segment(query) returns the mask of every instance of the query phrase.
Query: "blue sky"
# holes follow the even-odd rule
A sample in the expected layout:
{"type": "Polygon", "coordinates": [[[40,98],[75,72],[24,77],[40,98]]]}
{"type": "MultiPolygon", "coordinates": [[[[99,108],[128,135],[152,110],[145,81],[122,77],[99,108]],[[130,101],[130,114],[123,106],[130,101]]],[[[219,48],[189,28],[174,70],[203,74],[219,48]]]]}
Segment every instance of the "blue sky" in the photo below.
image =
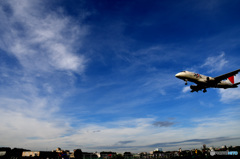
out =
{"type": "MultiPolygon", "coordinates": [[[[183,70],[189,70],[214,77],[240,68],[239,63],[240,40],[239,1],[217,0],[188,1],[166,0],[158,1],[92,0],[67,1],[61,0],[57,1],[37,0],[30,1],[24,0],[12,0],[8,1],[0,1],[0,103],[1,119],[0,128],[0,146],[19,147],[35,150],[52,150],[58,147],[71,150],[78,148],[90,152],[101,151],[132,152],[151,151],[159,147],[165,151],[170,150],[200,148],[204,143],[208,146],[238,145],[240,140],[239,113],[240,89],[208,89],[207,93],[190,93],[189,88],[185,86],[183,81],[176,79],[174,75],[183,70]]],[[[234,81],[240,82],[238,74],[234,81]]]]}

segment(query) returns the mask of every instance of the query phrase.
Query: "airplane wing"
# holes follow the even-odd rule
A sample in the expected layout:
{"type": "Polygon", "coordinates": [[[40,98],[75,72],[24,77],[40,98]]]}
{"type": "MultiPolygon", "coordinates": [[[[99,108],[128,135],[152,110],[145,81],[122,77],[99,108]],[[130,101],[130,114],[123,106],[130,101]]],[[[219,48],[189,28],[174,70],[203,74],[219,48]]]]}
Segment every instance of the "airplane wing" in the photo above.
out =
{"type": "Polygon", "coordinates": [[[240,73],[240,69],[233,71],[219,76],[215,77],[214,76],[215,81],[219,82],[225,79],[228,79],[226,78],[236,75],[239,71],[240,73]]]}

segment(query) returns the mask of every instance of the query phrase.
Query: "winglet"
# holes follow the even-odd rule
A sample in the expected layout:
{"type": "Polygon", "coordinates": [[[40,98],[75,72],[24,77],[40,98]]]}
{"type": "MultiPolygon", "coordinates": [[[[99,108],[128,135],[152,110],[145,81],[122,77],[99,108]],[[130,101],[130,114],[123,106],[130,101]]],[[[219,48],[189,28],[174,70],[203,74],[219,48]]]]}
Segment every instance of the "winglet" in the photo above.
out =
{"type": "Polygon", "coordinates": [[[232,76],[227,79],[230,81],[233,85],[234,83],[234,76],[232,76]]]}

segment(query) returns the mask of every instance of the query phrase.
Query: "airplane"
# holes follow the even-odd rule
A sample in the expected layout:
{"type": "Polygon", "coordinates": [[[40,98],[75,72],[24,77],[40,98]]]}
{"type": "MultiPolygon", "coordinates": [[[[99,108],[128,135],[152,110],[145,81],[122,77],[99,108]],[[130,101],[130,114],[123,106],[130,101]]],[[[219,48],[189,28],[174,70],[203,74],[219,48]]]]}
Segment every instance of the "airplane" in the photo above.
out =
{"type": "Polygon", "coordinates": [[[185,81],[185,85],[189,84],[187,83],[188,81],[196,83],[198,85],[192,85],[190,86],[191,92],[197,92],[203,90],[203,93],[207,92],[206,88],[225,88],[223,89],[232,88],[237,88],[240,83],[240,82],[236,83],[234,83],[234,76],[240,72],[240,69],[230,72],[216,77],[211,77],[207,76],[192,72],[187,71],[183,71],[176,74],[175,77],[176,77],[185,81]]]}

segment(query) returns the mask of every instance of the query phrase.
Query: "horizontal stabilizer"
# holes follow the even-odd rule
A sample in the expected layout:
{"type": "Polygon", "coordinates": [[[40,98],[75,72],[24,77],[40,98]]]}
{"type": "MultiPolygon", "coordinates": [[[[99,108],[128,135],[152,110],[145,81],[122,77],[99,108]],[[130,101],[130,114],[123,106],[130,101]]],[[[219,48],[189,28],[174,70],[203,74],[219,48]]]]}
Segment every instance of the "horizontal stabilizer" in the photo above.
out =
{"type": "Polygon", "coordinates": [[[233,85],[236,86],[240,84],[240,82],[236,83],[233,85]]]}

